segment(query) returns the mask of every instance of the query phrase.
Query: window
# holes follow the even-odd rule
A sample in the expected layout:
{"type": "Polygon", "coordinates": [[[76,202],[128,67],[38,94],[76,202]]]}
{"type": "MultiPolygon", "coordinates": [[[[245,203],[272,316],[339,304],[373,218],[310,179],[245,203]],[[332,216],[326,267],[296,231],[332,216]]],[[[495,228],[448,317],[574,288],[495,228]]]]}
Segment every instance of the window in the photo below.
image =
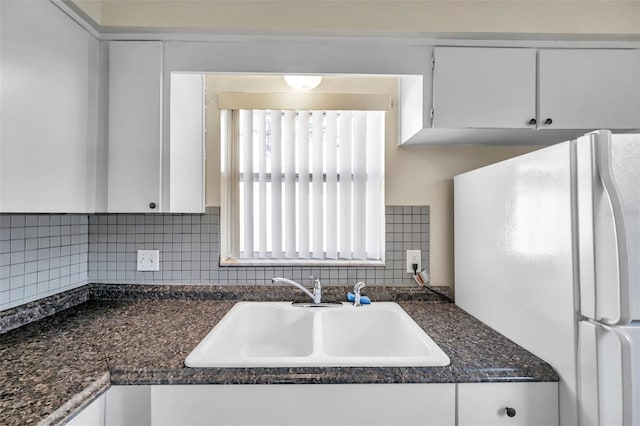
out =
{"type": "Polygon", "coordinates": [[[344,110],[290,110],[237,109],[221,111],[223,154],[226,164],[223,168],[221,245],[222,264],[305,264],[382,263],[384,259],[384,111],[344,110]]]}

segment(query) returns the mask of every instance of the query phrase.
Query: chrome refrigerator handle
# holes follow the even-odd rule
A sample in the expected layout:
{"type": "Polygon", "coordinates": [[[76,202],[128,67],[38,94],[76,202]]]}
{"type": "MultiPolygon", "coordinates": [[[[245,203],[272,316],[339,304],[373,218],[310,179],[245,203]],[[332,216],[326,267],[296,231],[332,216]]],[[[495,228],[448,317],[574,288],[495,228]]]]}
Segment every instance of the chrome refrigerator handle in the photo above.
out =
{"type": "Polygon", "coordinates": [[[618,302],[619,312],[617,319],[607,320],[603,320],[604,323],[611,324],[627,323],[631,320],[630,315],[629,302],[629,277],[628,254],[623,209],[622,204],[612,172],[611,161],[611,133],[608,131],[597,131],[592,133],[596,136],[595,150],[595,154],[597,162],[598,174],[605,190],[610,201],[613,212],[612,216],[615,233],[615,237],[617,248],[618,282],[618,292],[619,298],[618,302]]]}

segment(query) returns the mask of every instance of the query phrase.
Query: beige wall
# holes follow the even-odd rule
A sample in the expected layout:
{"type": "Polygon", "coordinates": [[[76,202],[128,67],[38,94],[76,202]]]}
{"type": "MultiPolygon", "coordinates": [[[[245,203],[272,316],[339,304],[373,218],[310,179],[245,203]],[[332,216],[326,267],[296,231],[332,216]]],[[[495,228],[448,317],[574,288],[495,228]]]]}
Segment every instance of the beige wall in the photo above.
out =
{"type": "Polygon", "coordinates": [[[72,0],[77,5],[90,17],[97,23],[100,23],[102,20],[102,1],[96,0],[72,0]]]}
{"type": "Polygon", "coordinates": [[[265,0],[103,0],[74,0],[104,26],[163,27],[194,29],[210,29],[245,33],[254,31],[343,33],[394,33],[456,32],[485,33],[624,34],[640,34],[640,3],[636,0],[617,1],[607,0],[415,0],[334,1],[314,0],[281,1],[265,0]]]}
{"type": "Polygon", "coordinates": [[[386,158],[386,205],[430,205],[430,259],[432,284],[454,286],[453,219],[453,177],[457,174],[537,149],[532,147],[400,147],[387,143],[386,158]]]}
{"type": "MultiPolygon", "coordinates": [[[[394,109],[388,113],[386,133],[385,166],[385,196],[387,205],[429,205],[431,209],[430,265],[433,284],[453,286],[453,175],[529,151],[531,147],[401,147],[397,146],[397,80],[393,78],[368,77],[350,78],[327,77],[314,92],[388,93],[392,95],[394,109]]],[[[220,76],[208,75],[206,82],[206,94],[207,109],[206,120],[207,132],[206,145],[207,149],[206,202],[208,206],[220,206],[220,154],[219,117],[216,96],[218,92],[231,91],[260,92],[266,91],[283,92],[291,90],[280,76],[220,76]]]]}

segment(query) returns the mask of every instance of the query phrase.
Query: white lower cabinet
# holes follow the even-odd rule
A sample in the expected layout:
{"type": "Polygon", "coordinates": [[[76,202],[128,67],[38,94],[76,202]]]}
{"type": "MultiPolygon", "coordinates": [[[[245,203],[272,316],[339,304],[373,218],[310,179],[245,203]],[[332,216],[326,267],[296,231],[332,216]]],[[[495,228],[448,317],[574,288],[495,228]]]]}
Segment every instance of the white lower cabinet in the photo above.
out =
{"type": "Polygon", "coordinates": [[[93,403],[73,418],[67,425],[78,426],[124,426],[257,425],[294,425],[298,426],[325,425],[356,425],[439,426],[455,424],[455,384],[341,384],[337,385],[188,385],[112,386],[101,398],[103,417],[98,416],[93,403]]]}
{"type": "Polygon", "coordinates": [[[457,396],[458,404],[458,421],[457,426],[497,426],[501,425],[516,426],[557,426],[559,422],[558,411],[558,382],[537,382],[535,383],[468,383],[458,384],[458,392],[457,396]]]}
{"type": "Polygon", "coordinates": [[[558,426],[558,383],[472,383],[448,384],[378,384],[276,385],[183,385],[113,386],[66,424],[72,426],[155,426],[228,425],[247,426],[251,425],[306,426],[325,425],[464,426],[497,426],[501,425],[558,426]]]}
{"type": "Polygon", "coordinates": [[[195,385],[153,386],[151,391],[152,397],[152,425],[246,425],[431,425],[438,426],[455,424],[455,384],[339,384],[313,385],[195,385]]]}

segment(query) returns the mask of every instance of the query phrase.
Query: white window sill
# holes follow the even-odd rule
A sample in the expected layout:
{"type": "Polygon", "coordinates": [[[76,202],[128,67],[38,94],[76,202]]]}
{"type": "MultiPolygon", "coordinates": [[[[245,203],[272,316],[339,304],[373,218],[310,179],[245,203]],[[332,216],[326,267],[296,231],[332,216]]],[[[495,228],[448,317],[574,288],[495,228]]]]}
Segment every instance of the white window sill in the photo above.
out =
{"type": "Polygon", "coordinates": [[[220,267],[264,267],[273,266],[278,267],[282,266],[305,267],[305,266],[312,267],[385,267],[385,260],[333,260],[305,259],[253,259],[231,258],[227,258],[220,261],[220,267]]]}

